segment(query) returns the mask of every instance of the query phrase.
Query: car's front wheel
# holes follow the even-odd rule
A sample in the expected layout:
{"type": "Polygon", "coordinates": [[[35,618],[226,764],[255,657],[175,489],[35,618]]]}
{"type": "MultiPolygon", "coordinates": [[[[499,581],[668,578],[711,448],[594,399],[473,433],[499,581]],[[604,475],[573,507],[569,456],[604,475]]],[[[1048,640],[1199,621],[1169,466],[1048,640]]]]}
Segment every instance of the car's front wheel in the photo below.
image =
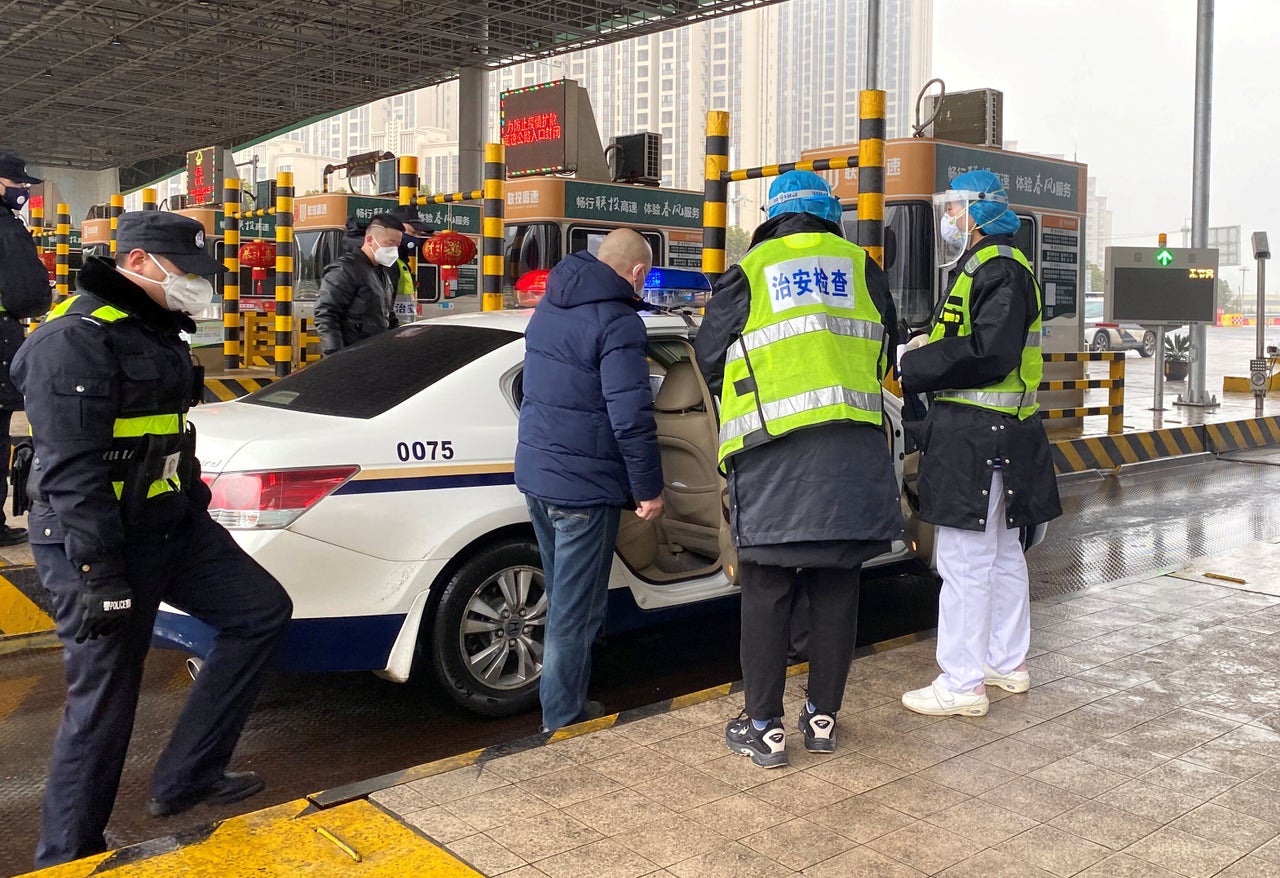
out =
{"type": "Polygon", "coordinates": [[[1111,350],[1111,339],[1109,333],[1105,330],[1099,330],[1094,337],[1091,350],[1103,352],[1111,350]]]}
{"type": "Polygon", "coordinates": [[[467,709],[484,716],[505,716],[532,709],[538,702],[538,683],[542,669],[547,607],[544,580],[536,541],[516,538],[487,547],[465,562],[446,584],[429,630],[430,643],[422,643],[422,653],[431,656],[434,675],[451,698],[467,709]]]}
{"type": "Polygon", "coordinates": [[[1145,358],[1149,358],[1154,355],[1156,348],[1156,332],[1152,331],[1145,331],[1142,340],[1142,345],[1140,349],[1140,355],[1145,358]]]}

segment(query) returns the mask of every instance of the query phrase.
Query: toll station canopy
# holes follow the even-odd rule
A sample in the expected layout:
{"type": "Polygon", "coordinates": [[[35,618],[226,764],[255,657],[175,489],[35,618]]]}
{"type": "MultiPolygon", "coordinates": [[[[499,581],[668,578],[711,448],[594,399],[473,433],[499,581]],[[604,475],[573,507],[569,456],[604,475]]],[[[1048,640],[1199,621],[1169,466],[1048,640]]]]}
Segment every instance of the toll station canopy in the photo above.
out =
{"type": "Polygon", "coordinates": [[[97,170],[119,166],[122,189],[135,187],[182,168],[186,150],[213,144],[241,146],[368,102],[455,78],[462,67],[496,68],[635,37],[773,3],[777,0],[159,0],[0,0],[0,16],[6,24],[0,37],[0,146],[18,152],[35,165],[97,170]]]}

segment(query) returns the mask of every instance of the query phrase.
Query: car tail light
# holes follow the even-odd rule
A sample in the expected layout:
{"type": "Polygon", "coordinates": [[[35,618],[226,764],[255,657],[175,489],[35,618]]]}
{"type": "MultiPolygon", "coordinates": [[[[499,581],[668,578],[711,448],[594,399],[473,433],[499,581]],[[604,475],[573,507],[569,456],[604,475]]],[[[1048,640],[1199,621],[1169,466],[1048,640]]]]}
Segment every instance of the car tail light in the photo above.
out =
{"type": "Polygon", "coordinates": [[[518,304],[522,307],[527,308],[535,307],[545,293],[547,280],[550,271],[543,269],[528,271],[520,277],[514,285],[518,304]]]}
{"type": "Polygon", "coordinates": [[[316,503],[333,492],[360,470],[357,466],[252,472],[230,472],[202,476],[212,493],[209,511],[212,518],[225,527],[233,529],[277,529],[287,527],[316,503]]]}

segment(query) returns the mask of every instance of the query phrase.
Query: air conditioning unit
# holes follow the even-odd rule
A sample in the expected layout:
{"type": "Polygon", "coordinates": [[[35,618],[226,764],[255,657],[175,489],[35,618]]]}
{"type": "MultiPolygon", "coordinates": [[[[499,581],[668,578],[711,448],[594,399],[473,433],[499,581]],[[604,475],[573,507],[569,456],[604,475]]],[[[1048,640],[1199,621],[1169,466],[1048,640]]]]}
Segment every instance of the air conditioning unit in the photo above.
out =
{"type": "Polygon", "coordinates": [[[661,182],[661,168],[662,138],[660,134],[649,132],[614,137],[611,142],[612,158],[612,178],[614,182],[620,182],[657,185],[661,182]]]}
{"type": "Polygon", "coordinates": [[[1000,148],[1003,142],[1002,107],[1003,101],[1001,92],[993,89],[980,89],[971,91],[948,93],[940,98],[936,95],[926,95],[924,100],[923,119],[933,118],[933,122],[924,130],[927,137],[990,147],[1000,148]]]}

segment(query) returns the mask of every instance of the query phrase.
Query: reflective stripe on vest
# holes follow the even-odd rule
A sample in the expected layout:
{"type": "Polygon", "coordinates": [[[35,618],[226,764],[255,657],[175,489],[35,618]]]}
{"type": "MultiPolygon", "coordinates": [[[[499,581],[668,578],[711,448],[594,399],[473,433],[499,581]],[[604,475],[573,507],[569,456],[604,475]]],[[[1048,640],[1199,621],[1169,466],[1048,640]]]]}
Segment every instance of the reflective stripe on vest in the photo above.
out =
{"type": "MultiPolygon", "coordinates": [[[[113,423],[112,436],[118,440],[137,439],[149,434],[160,435],[179,435],[185,430],[185,417],[180,413],[170,413],[116,418],[113,423]]],[[[110,324],[131,317],[129,313],[110,305],[103,304],[84,315],[110,324]]],[[[167,480],[156,480],[148,487],[148,499],[162,494],[181,490],[181,479],[175,476],[167,480]]],[[[45,325],[66,315],[81,297],[77,294],[69,297],[50,310],[40,325],[45,325]]],[[[122,497],[124,485],[123,481],[112,481],[112,487],[117,500],[122,497]]],[[[117,446],[113,451],[123,450],[117,446]]]]}
{"type": "Polygon", "coordinates": [[[752,249],[740,264],[751,288],[750,312],[742,335],[727,348],[720,411],[721,426],[718,459],[723,470],[726,459],[735,453],[805,427],[847,421],[879,425],[882,421],[881,377],[885,368],[883,320],[865,284],[866,251],[832,233],[806,232],[767,241],[752,249]]]}
{"type": "Polygon", "coordinates": [[[1020,364],[999,382],[982,388],[962,388],[939,390],[934,396],[934,400],[966,404],[1016,416],[1022,421],[1030,417],[1038,410],[1037,392],[1043,373],[1043,358],[1040,351],[1042,338],[1041,327],[1042,296],[1038,283],[1025,256],[1016,248],[1005,245],[991,245],[980,249],[971,256],[944,299],[941,311],[930,334],[931,342],[946,337],[965,337],[971,334],[970,296],[974,277],[983,264],[995,258],[1011,258],[1024,267],[1032,276],[1036,299],[1035,315],[1025,336],[1020,364]]]}

